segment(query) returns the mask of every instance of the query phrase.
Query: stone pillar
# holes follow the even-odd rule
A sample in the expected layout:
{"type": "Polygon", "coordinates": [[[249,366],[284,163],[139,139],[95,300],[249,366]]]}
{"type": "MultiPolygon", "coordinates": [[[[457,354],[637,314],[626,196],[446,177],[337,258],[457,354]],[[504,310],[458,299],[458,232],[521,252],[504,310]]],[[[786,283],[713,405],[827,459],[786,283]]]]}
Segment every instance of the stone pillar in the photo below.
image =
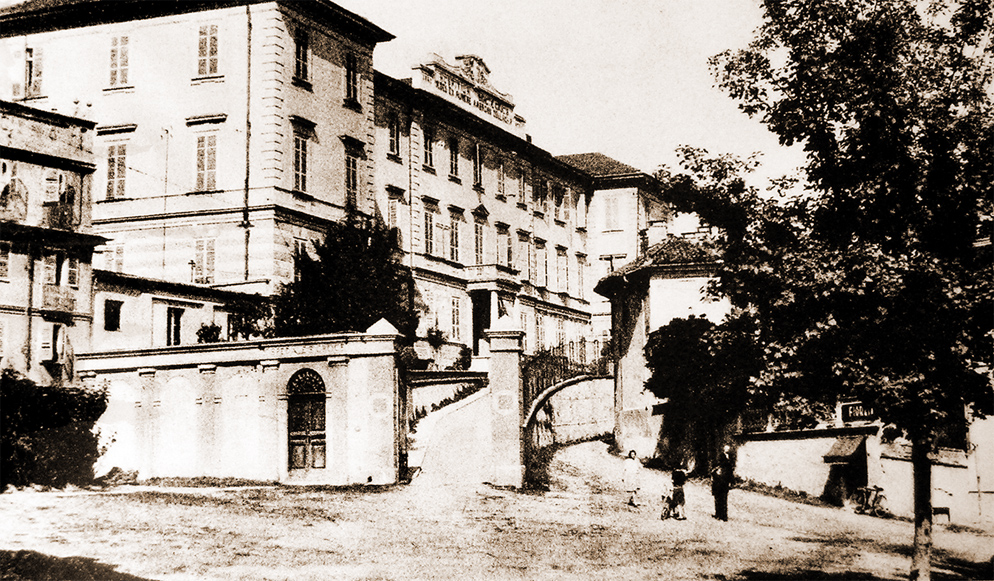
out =
{"type": "Polygon", "coordinates": [[[490,360],[489,385],[491,392],[491,418],[493,470],[492,485],[522,487],[524,472],[521,423],[523,414],[522,383],[520,364],[523,331],[507,316],[499,320],[493,329],[486,331],[490,344],[490,360]]]}

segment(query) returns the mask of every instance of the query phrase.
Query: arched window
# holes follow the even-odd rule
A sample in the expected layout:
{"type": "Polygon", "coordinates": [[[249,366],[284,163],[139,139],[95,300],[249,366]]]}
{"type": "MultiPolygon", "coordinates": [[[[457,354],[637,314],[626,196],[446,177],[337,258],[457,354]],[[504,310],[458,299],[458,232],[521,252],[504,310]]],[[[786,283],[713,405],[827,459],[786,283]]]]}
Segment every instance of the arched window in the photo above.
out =
{"type": "Polygon", "coordinates": [[[288,384],[288,427],[289,449],[289,469],[326,468],[325,406],[326,397],[324,382],[318,373],[310,369],[301,369],[292,376],[288,384]]]}

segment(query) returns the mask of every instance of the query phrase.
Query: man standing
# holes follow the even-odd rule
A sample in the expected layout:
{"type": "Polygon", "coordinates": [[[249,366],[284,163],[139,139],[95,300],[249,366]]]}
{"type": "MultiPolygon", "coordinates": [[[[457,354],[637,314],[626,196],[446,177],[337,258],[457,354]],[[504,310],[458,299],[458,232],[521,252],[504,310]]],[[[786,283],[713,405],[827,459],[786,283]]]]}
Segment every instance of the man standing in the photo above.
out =
{"type": "Polygon", "coordinates": [[[730,453],[731,449],[729,445],[725,445],[716,465],[711,472],[711,486],[712,494],[714,498],[715,510],[714,518],[725,521],[728,521],[727,510],[727,500],[729,489],[731,485],[733,477],[733,467],[730,453]]]}

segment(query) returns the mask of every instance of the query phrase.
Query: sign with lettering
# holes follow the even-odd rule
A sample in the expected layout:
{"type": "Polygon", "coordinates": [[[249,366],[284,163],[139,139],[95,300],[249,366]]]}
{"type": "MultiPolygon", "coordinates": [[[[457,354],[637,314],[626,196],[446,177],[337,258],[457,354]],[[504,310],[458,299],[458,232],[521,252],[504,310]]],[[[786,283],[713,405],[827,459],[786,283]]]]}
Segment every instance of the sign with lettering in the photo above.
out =
{"type": "Polygon", "coordinates": [[[871,421],[876,418],[872,409],[861,402],[842,403],[840,407],[841,418],[843,423],[848,423],[862,421],[871,421]]]}
{"type": "Polygon", "coordinates": [[[422,68],[423,86],[432,88],[437,92],[451,97],[507,125],[513,125],[514,119],[512,106],[463,78],[438,66],[433,66],[430,71],[422,68]]]}

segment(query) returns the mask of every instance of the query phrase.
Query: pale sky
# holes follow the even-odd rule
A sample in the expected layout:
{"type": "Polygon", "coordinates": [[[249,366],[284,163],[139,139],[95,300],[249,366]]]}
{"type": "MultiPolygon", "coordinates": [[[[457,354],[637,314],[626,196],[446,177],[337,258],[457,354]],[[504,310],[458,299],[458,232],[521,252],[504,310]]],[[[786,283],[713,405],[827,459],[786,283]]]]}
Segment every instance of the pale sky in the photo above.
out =
{"type": "MultiPolygon", "coordinates": [[[[411,76],[411,68],[433,52],[452,62],[457,54],[477,54],[491,69],[490,81],[498,90],[512,95],[516,113],[524,117],[535,144],[555,155],[598,151],[646,172],[653,172],[661,163],[675,164],[674,148],[684,144],[705,148],[714,154],[764,152],[764,169],[757,173],[772,178],[788,172],[803,160],[799,150],[782,150],[775,136],[739,111],[733,101],[713,86],[706,60],[727,48],[745,47],[761,18],[757,0],[337,0],[338,4],[366,18],[397,37],[376,47],[374,67],[400,80],[411,76]]],[[[17,2],[0,0],[0,6],[17,2]]]]}
{"type": "Polygon", "coordinates": [[[398,37],[377,47],[374,53],[374,67],[395,78],[411,77],[411,67],[435,51],[451,63],[457,54],[477,54],[491,69],[491,84],[514,98],[516,112],[524,117],[535,144],[554,155],[598,151],[649,173],[662,163],[675,164],[674,148],[682,144],[706,148],[712,153],[764,152],[765,176],[785,174],[802,160],[800,151],[783,152],[775,136],[739,111],[732,100],[714,87],[706,60],[727,48],[746,47],[762,16],[755,0],[340,0],[339,4],[371,21],[398,37]]]}

